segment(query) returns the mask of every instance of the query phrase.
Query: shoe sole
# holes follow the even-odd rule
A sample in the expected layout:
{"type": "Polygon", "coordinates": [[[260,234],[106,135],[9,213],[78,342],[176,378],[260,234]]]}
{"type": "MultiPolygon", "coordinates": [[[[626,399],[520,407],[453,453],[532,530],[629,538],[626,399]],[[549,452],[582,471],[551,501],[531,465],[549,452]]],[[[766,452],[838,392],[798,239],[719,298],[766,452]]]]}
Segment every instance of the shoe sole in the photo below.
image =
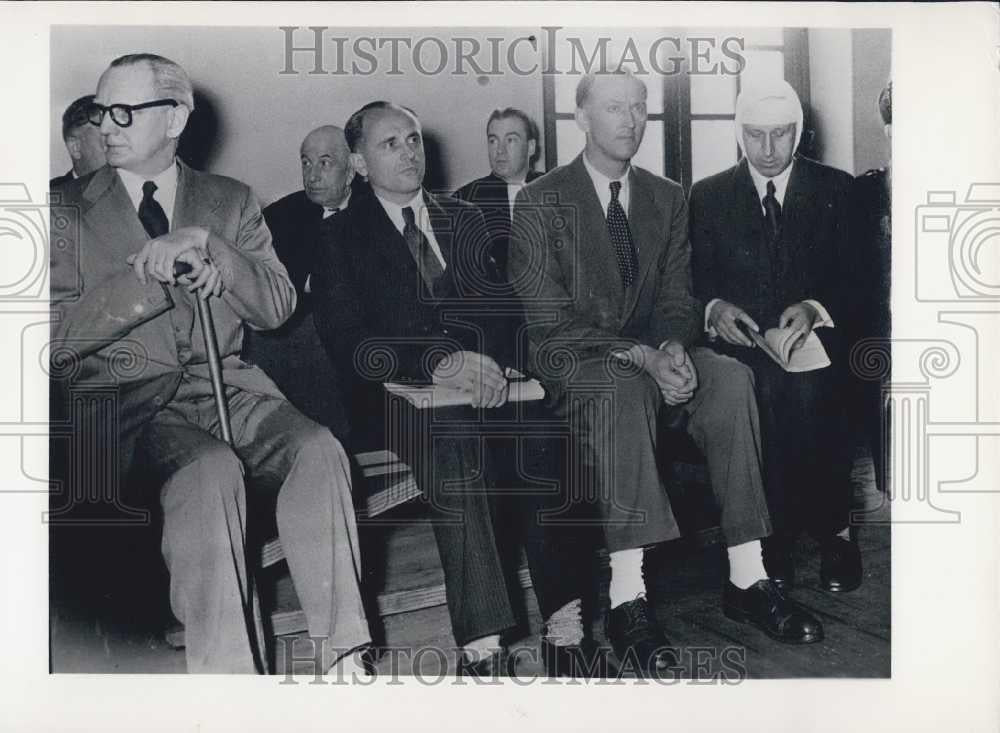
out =
{"type": "Polygon", "coordinates": [[[803,645],[821,642],[824,638],[824,634],[821,630],[818,634],[807,635],[803,637],[795,639],[790,639],[784,638],[774,633],[761,624],[752,619],[749,615],[741,612],[729,609],[723,609],[724,615],[728,618],[735,621],[752,625],[757,628],[771,638],[782,643],[803,645]]]}

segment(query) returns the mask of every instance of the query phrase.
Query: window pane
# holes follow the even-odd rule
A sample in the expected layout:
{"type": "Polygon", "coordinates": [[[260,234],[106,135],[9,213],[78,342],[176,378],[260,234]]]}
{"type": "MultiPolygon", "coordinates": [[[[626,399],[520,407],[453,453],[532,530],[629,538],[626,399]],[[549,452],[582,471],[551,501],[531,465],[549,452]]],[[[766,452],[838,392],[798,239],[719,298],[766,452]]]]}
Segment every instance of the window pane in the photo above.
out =
{"type": "Polygon", "coordinates": [[[730,28],[714,29],[708,34],[695,29],[688,29],[688,35],[715,35],[721,44],[723,39],[733,37],[743,39],[744,48],[749,48],[753,46],[784,46],[784,37],[783,28],[753,28],[744,27],[740,28],[730,28]]]}
{"type": "MultiPolygon", "coordinates": [[[[643,141],[633,160],[635,164],[658,175],[664,175],[664,168],[663,123],[659,121],[648,121],[643,141]]],[[[559,165],[564,165],[572,161],[581,151],[585,144],[585,135],[577,126],[574,120],[558,120],[556,130],[557,152],[557,161],[559,165]]]]}
{"type": "Polygon", "coordinates": [[[740,77],[742,87],[756,80],[764,80],[768,81],[784,78],[784,54],[780,51],[745,51],[746,66],[740,77]]]}
{"type": "Polygon", "coordinates": [[[691,114],[734,114],[737,89],[736,82],[736,76],[717,74],[711,75],[690,75],[691,109],[691,114]]]}
{"type": "Polygon", "coordinates": [[[696,181],[733,166],[737,160],[737,145],[734,135],[734,122],[727,120],[695,120],[691,122],[692,168],[692,181],[696,181]]]}

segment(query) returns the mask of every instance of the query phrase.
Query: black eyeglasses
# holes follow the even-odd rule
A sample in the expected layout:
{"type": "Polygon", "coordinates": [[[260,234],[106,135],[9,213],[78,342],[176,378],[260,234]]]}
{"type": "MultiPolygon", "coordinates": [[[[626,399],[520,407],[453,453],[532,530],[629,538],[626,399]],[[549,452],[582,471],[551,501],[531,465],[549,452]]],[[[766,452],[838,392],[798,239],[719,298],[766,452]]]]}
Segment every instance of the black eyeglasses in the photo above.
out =
{"type": "Polygon", "coordinates": [[[100,126],[106,113],[109,113],[113,122],[120,127],[129,127],[133,121],[133,112],[140,110],[162,106],[176,107],[179,103],[173,99],[162,99],[134,105],[116,104],[105,106],[94,102],[88,109],[87,118],[90,123],[96,126],[100,126]]]}

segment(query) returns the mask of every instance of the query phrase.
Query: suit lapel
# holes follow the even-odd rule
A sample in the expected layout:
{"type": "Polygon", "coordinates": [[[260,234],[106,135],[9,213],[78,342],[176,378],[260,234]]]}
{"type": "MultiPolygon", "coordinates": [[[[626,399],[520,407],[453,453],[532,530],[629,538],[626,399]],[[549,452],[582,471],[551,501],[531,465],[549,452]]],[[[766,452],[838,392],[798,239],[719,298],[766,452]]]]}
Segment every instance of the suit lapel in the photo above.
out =
{"type": "Polygon", "coordinates": [[[103,247],[110,251],[112,261],[119,261],[124,268],[126,256],[138,252],[149,238],[139,219],[135,208],[115,169],[110,166],[106,166],[95,174],[82,195],[90,206],[83,215],[88,225],[98,235],[96,240],[103,247]]]}
{"type": "Polygon", "coordinates": [[[651,266],[658,258],[666,240],[661,228],[662,216],[656,209],[651,193],[641,183],[634,169],[630,170],[630,182],[628,223],[633,242],[638,249],[638,270],[635,281],[629,290],[625,314],[626,319],[637,303],[642,286],[651,266]]]}
{"type": "MultiPolygon", "coordinates": [[[[764,261],[769,271],[773,269],[774,255],[771,243],[767,241],[767,237],[764,231],[763,212],[749,169],[749,162],[744,158],[734,171],[733,180],[734,200],[736,204],[732,213],[738,226],[742,231],[742,238],[747,246],[752,248],[758,258],[764,261]]],[[[732,246],[741,246],[739,241],[732,246]]]]}
{"type": "Polygon", "coordinates": [[[603,207],[594,187],[594,183],[584,165],[581,153],[571,164],[572,170],[572,185],[575,190],[576,202],[567,202],[577,204],[577,231],[572,233],[571,241],[575,243],[580,261],[587,264],[588,271],[591,263],[599,281],[608,293],[616,295],[622,305],[625,299],[614,249],[609,236],[603,207]]]}
{"type": "Polygon", "coordinates": [[[786,191],[782,208],[782,229],[781,246],[783,250],[779,259],[784,262],[791,262],[797,253],[788,249],[796,247],[800,243],[805,243],[809,241],[807,231],[810,226],[809,215],[809,202],[815,198],[811,195],[810,182],[805,165],[797,160],[793,166],[786,191]]]}

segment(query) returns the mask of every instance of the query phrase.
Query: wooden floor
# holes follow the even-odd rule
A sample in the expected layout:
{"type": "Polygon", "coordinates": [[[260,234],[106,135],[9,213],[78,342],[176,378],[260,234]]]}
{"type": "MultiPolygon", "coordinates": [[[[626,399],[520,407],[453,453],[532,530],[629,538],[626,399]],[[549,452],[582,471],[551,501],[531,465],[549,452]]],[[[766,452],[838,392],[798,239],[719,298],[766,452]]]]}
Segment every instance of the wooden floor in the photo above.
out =
{"type": "MultiPolygon", "coordinates": [[[[711,678],[882,677],[890,676],[890,539],[887,507],[875,491],[870,459],[859,458],[855,466],[855,505],[870,509],[857,531],[866,570],[862,588],[847,594],[826,593],[817,588],[818,558],[814,542],[803,540],[797,550],[798,584],[790,595],[822,620],[827,636],[819,645],[795,646],[776,643],[754,628],[726,619],[721,612],[720,597],[725,563],[722,545],[699,546],[696,542],[680,540],[646,556],[647,587],[661,625],[678,654],[679,666],[670,673],[679,678],[711,678]]],[[[375,567],[367,581],[370,587],[381,587],[380,604],[385,614],[375,632],[381,643],[395,651],[383,655],[377,665],[379,675],[422,675],[426,680],[454,672],[455,654],[447,610],[443,605],[402,612],[393,611],[439,599],[443,580],[431,529],[424,519],[416,518],[394,527],[364,528],[365,544],[386,547],[380,562],[369,562],[380,554],[377,550],[366,554],[366,565],[375,567]]],[[[170,648],[163,640],[163,619],[149,609],[156,607],[152,600],[137,605],[124,588],[82,601],[54,580],[51,616],[51,664],[53,672],[184,672],[183,653],[170,648]]],[[[518,652],[518,675],[527,679],[542,674],[537,655],[541,622],[532,590],[523,591],[522,624],[506,641],[518,652]]],[[[594,637],[604,641],[598,613],[592,614],[594,637]]],[[[597,607],[606,603],[606,574],[597,607]]],[[[278,603],[287,602],[288,587],[279,591],[278,603]]],[[[278,672],[285,671],[280,652],[276,655],[278,672]]],[[[279,645],[295,641],[293,636],[279,638],[279,645]]]]}

